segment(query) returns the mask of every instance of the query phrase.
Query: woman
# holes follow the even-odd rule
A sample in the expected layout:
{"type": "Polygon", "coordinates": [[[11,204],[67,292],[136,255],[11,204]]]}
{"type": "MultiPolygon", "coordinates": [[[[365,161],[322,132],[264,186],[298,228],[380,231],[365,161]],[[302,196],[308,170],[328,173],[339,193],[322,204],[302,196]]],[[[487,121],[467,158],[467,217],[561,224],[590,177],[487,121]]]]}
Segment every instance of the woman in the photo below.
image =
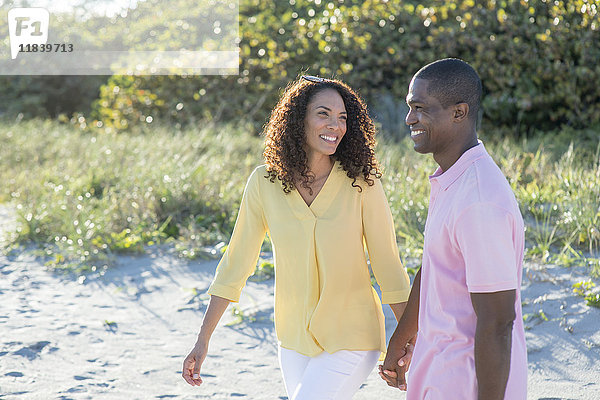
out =
{"type": "Polygon", "coordinates": [[[279,359],[289,399],[349,399],[358,389],[385,350],[384,318],[379,297],[372,287],[364,247],[366,243],[372,270],[382,290],[382,302],[390,304],[397,320],[403,312],[410,290],[408,277],[399,259],[391,214],[380,181],[381,173],[374,155],[375,129],[363,102],[352,89],[340,81],[308,76],[303,76],[288,86],[274,110],[265,129],[265,164],[254,170],[247,183],[230,243],[217,268],[215,278],[208,291],[211,297],[196,344],[183,363],[183,377],[191,385],[201,385],[200,367],[206,356],[210,337],[230,301],[237,302],[247,279],[254,271],[265,233],[269,234],[274,249],[275,279],[275,324],[279,345],[279,359]]]}

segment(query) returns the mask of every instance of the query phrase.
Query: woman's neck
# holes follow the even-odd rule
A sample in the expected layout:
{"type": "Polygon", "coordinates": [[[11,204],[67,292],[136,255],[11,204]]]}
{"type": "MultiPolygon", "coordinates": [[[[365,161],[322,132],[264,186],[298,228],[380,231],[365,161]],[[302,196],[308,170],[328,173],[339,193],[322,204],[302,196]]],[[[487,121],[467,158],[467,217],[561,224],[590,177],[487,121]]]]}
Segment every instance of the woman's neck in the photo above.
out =
{"type": "Polygon", "coordinates": [[[334,164],[334,160],[330,157],[322,154],[316,155],[312,154],[308,154],[308,158],[307,163],[309,169],[314,175],[316,180],[328,176],[334,164]]]}

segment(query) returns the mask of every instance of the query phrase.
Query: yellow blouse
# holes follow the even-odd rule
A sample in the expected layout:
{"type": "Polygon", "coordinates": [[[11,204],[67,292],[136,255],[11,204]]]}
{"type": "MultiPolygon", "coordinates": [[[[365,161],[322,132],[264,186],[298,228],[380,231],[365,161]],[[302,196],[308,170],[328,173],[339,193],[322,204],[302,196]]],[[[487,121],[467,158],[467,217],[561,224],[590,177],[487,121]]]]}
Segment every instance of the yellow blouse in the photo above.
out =
{"type": "Polygon", "coordinates": [[[341,350],[386,350],[384,317],[379,297],[372,286],[363,243],[366,244],[372,270],[381,289],[383,304],[406,302],[410,291],[409,278],[400,261],[391,213],[380,181],[376,178],[373,187],[361,180],[356,182],[362,187],[362,192],[351,186],[351,180],[337,161],[323,186],[309,207],[296,189],[285,195],[280,181],[269,182],[264,164],[255,169],[248,180],[230,243],[217,268],[215,278],[207,293],[237,302],[247,279],[254,271],[265,234],[269,234],[273,248],[275,272],[275,327],[280,346],[312,357],[324,351],[331,353],[341,350]]]}

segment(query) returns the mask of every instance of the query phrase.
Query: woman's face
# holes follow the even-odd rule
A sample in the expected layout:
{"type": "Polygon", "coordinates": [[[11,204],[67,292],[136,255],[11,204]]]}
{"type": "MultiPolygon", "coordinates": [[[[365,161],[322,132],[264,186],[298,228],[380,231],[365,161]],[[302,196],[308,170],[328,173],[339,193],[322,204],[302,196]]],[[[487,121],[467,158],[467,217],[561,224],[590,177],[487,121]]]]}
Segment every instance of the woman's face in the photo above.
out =
{"type": "Polygon", "coordinates": [[[308,104],[305,119],[306,149],[309,155],[325,155],[329,156],[335,153],[336,149],[346,132],[347,114],[343,100],[339,93],[334,89],[326,89],[314,95],[308,104]]]}

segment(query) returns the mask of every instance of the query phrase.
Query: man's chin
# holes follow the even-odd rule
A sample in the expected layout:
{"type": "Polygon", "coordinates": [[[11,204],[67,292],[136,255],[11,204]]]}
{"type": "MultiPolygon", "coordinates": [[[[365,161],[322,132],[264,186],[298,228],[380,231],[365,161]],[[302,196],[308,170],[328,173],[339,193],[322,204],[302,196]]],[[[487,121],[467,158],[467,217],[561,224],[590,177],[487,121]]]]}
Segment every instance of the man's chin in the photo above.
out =
{"type": "Polygon", "coordinates": [[[423,146],[416,143],[415,143],[413,147],[414,151],[421,154],[426,154],[430,152],[423,146]]]}

